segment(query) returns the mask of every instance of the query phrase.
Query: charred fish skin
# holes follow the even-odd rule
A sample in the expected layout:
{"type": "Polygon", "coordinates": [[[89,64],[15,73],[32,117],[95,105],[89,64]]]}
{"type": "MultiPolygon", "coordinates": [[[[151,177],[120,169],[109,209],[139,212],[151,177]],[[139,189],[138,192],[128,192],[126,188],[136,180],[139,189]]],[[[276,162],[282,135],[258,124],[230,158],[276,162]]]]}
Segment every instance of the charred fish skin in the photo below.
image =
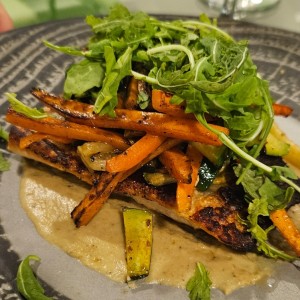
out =
{"type": "Polygon", "coordinates": [[[93,180],[93,176],[87,169],[77,154],[76,150],[61,144],[60,145],[49,140],[45,139],[32,143],[25,149],[21,149],[19,146],[20,141],[22,138],[31,134],[31,131],[26,129],[15,126],[11,126],[9,137],[8,146],[8,150],[24,157],[32,159],[40,162],[50,166],[64,172],[67,172],[74,175],[80,179],[92,185],[93,180]]]}
{"type": "Polygon", "coordinates": [[[141,176],[130,177],[127,182],[126,180],[119,184],[115,192],[131,197],[137,202],[149,208],[159,212],[169,217],[178,222],[186,224],[195,229],[201,229],[224,244],[235,250],[243,252],[250,251],[255,251],[256,247],[256,243],[248,232],[246,226],[240,223],[241,216],[245,213],[245,205],[235,206],[234,203],[228,205],[228,202],[235,201],[234,196],[230,199],[225,200],[219,190],[225,188],[221,188],[216,192],[203,197],[209,197],[211,201],[204,201],[206,206],[199,206],[195,209],[186,213],[179,213],[176,207],[175,187],[171,185],[157,188],[147,184],[143,181],[141,176]],[[160,204],[159,207],[150,203],[160,204]]]}
{"type": "MultiPolygon", "coordinates": [[[[209,195],[212,202],[203,201],[207,204],[199,204],[195,205],[194,209],[183,214],[178,212],[176,205],[175,186],[170,185],[158,188],[147,184],[139,173],[137,173],[119,183],[114,191],[115,194],[128,196],[148,208],[163,214],[178,222],[184,223],[193,228],[203,230],[227,246],[239,251],[251,251],[255,249],[255,242],[247,231],[246,227],[240,223],[240,217],[243,213],[243,210],[235,205],[228,205],[227,200],[218,192],[209,195]]],[[[33,159],[49,166],[74,175],[80,179],[90,184],[96,183],[98,174],[90,172],[84,165],[74,149],[53,142],[49,140],[43,140],[34,142],[24,149],[20,149],[19,144],[21,138],[31,133],[30,131],[12,125],[9,137],[8,146],[9,150],[27,158],[33,159]]]]}
{"type": "Polygon", "coordinates": [[[255,250],[255,243],[251,236],[251,234],[246,232],[246,227],[243,231],[239,229],[236,220],[238,218],[238,214],[236,214],[226,207],[206,207],[200,210],[199,210],[191,217],[193,221],[200,223],[205,224],[206,230],[210,235],[218,237],[218,240],[235,250],[245,252],[251,252],[255,250]]]}

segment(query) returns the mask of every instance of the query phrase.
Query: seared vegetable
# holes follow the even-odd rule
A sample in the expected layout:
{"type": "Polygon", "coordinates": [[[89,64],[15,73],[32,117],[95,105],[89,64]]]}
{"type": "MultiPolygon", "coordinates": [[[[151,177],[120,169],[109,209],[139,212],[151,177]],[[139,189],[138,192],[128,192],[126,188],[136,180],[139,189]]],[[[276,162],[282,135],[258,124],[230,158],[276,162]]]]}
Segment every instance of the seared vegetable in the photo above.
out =
{"type": "Polygon", "coordinates": [[[283,157],[285,161],[297,168],[300,169],[300,159],[299,161],[300,153],[300,146],[296,144],[289,138],[287,136],[276,124],[273,124],[270,133],[274,135],[277,139],[290,145],[289,150],[289,152],[283,157]]]}
{"type": "Polygon", "coordinates": [[[151,213],[145,210],[136,209],[130,208],[124,208],[123,213],[125,232],[126,248],[126,252],[127,270],[128,280],[133,280],[142,278],[148,276],[150,267],[151,256],[152,248],[152,217],[151,213]]]}
{"type": "Polygon", "coordinates": [[[97,141],[106,142],[121,150],[125,150],[129,146],[123,137],[109,130],[105,130],[98,128],[93,127],[58,119],[56,118],[50,117],[35,119],[30,116],[25,115],[11,108],[10,108],[6,115],[6,121],[17,126],[33,130],[41,133],[48,134],[52,135],[54,132],[56,137],[57,136],[64,138],[71,139],[76,139],[86,141],[97,141]]]}
{"type": "Polygon", "coordinates": [[[198,177],[198,171],[201,164],[202,158],[202,156],[190,143],[187,148],[187,152],[186,153],[188,158],[189,158],[191,166],[191,182],[187,183],[182,182],[178,182],[177,186],[176,195],[177,210],[180,212],[186,211],[190,209],[192,205],[192,198],[194,194],[195,187],[198,177]]]}
{"type": "MultiPolygon", "coordinates": [[[[72,100],[67,100],[39,89],[33,89],[32,93],[36,98],[68,120],[77,123],[84,125],[88,125],[88,128],[95,127],[99,130],[101,128],[111,128],[143,131],[155,135],[160,135],[184,140],[201,142],[214,145],[222,145],[215,134],[211,133],[211,129],[207,129],[196,120],[176,117],[157,112],[148,112],[136,110],[122,109],[115,109],[115,117],[111,117],[106,115],[98,115],[93,112],[95,106],[72,100]]],[[[211,128],[226,135],[229,134],[229,130],[222,126],[210,124],[211,128]]],[[[20,125],[25,127],[25,123],[20,125]]],[[[106,141],[113,145],[112,142],[106,141]]],[[[82,139],[85,140],[84,136],[82,139]]]]}
{"type": "Polygon", "coordinates": [[[172,183],[176,183],[176,179],[171,176],[167,173],[158,172],[152,173],[151,173],[144,172],[143,175],[144,178],[148,184],[150,184],[154,186],[160,186],[172,183]]]}
{"type": "Polygon", "coordinates": [[[87,142],[82,145],[77,147],[78,154],[79,154],[82,160],[87,167],[87,168],[91,170],[104,171],[106,170],[106,161],[112,157],[116,155],[116,149],[112,146],[106,143],[100,142],[87,142]]]}
{"type": "Polygon", "coordinates": [[[120,154],[108,160],[106,166],[106,170],[111,173],[125,171],[139,164],[152,153],[160,146],[161,146],[166,139],[166,137],[159,136],[148,134],[146,134],[130,147],[120,154]]]}
{"type": "Polygon", "coordinates": [[[273,223],[291,247],[293,249],[297,256],[300,256],[300,232],[299,230],[290,218],[285,209],[277,209],[279,210],[272,211],[270,214],[270,219],[271,219],[273,223]]]}
{"type": "Polygon", "coordinates": [[[84,199],[71,211],[71,216],[77,228],[78,227],[88,224],[103,206],[108,199],[112,192],[116,187],[118,183],[127,177],[125,172],[113,173],[106,172],[102,172],[100,176],[97,178],[97,182],[92,187],[89,192],[85,195],[84,199]]]}
{"type": "Polygon", "coordinates": [[[224,145],[220,146],[215,146],[197,142],[192,142],[191,144],[200,152],[204,155],[203,156],[207,158],[210,162],[216,166],[222,166],[226,157],[227,149],[224,145]]]}
{"type": "Polygon", "coordinates": [[[188,118],[195,118],[193,114],[185,112],[185,105],[180,105],[172,104],[171,101],[173,95],[165,92],[161,90],[154,89],[153,91],[152,89],[152,106],[156,111],[168,114],[174,116],[188,118]]]}
{"type": "Polygon", "coordinates": [[[159,159],[166,169],[167,169],[171,176],[175,178],[178,182],[189,183],[190,183],[192,179],[191,174],[192,176],[192,171],[191,162],[188,156],[182,151],[177,147],[168,150],[162,153],[159,157],[159,159]]]}
{"type": "Polygon", "coordinates": [[[215,179],[218,173],[219,169],[218,167],[217,167],[207,159],[205,157],[202,161],[201,166],[199,170],[199,181],[197,184],[197,189],[201,191],[206,191],[215,179]]]}
{"type": "Polygon", "coordinates": [[[274,103],[273,102],[273,106],[274,114],[278,116],[282,116],[287,117],[291,115],[293,111],[294,110],[290,107],[282,104],[274,103]]]}
{"type": "Polygon", "coordinates": [[[284,141],[277,138],[271,131],[269,135],[268,136],[265,147],[266,149],[266,153],[267,155],[278,156],[284,156],[288,154],[290,147],[290,145],[284,141]]]}

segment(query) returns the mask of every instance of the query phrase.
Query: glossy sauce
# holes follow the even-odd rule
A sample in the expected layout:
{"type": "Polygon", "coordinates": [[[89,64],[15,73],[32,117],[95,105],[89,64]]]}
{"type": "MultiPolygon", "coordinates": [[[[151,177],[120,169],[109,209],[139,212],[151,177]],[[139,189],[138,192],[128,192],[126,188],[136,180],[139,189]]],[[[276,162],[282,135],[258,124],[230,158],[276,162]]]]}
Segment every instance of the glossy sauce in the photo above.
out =
{"type": "MultiPolygon", "coordinates": [[[[70,217],[70,213],[74,207],[83,197],[89,187],[70,177],[42,167],[34,167],[26,164],[21,182],[21,202],[28,215],[36,227],[39,234],[51,243],[55,244],[68,254],[78,259],[84,264],[116,281],[126,282],[126,265],[124,249],[124,237],[122,219],[122,207],[137,205],[120,199],[110,199],[89,225],[79,228],[75,227],[70,217]]],[[[268,277],[272,273],[274,261],[251,253],[243,254],[238,254],[216,243],[198,238],[184,230],[179,225],[155,214],[154,218],[153,247],[150,274],[146,281],[184,288],[188,279],[193,275],[196,262],[202,262],[209,272],[213,285],[227,294],[238,288],[256,283],[268,277]]]]}

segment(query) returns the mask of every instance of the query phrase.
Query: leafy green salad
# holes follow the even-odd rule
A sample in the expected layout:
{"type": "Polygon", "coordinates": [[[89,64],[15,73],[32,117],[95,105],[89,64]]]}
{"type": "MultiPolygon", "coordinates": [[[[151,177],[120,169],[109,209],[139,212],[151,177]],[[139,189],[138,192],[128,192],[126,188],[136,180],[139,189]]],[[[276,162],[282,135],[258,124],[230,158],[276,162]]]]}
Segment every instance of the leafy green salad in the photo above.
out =
{"type": "MultiPolygon", "coordinates": [[[[131,13],[123,5],[115,5],[108,16],[102,18],[87,16],[86,23],[91,27],[93,34],[84,50],[68,46],[61,46],[45,41],[45,45],[53,49],[67,54],[81,57],[80,61],[72,65],[67,71],[64,86],[64,94],[65,98],[92,99],[96,114],[114,116],[118,100],[117,94],[122,80],[127,76],[132,76],[149,84],[154,89],[162,90],[173,95],[171,100],[172,104],[185,104],[185,112],[193,114],[199,122],[216,134],[225,146],[229,149],[230,157],[236,157],[238,164],[234,171],[238,177],[237,184],[243,184],[249,206],[247,223],[260,251],[271,257],[293,260],[294,258],[272,246],[268,241],[267,233],[271,228],[264,230],[258,224],[259,215],[268,216],[270,211],[285,207],[292,197],[294,191],[300,192],[300,187],[292,180],[297,178],[293,171],[287,167],[274,166],[270,167],[256,159],[263,149],[274,121],[273,100],[270,94],[268,83],[259,76],[256,65],[252,62],[247,41],[236,41],[229,35],[218,27],[215,20],[211,21],[206,15],[201,15],[199,20],[184,20],[162,21],[142,12],[131,13]],[[221,124],[230,130],[229,136],[211,127],[206,120],[207,115],[217,118],[221,124]],[[285,189],[278,188],[277,181],[285,182],[289,187],[285,189]]],[[[139,95],[138,102],[141,109],[151,100],[147,95],[139,95]]]]}

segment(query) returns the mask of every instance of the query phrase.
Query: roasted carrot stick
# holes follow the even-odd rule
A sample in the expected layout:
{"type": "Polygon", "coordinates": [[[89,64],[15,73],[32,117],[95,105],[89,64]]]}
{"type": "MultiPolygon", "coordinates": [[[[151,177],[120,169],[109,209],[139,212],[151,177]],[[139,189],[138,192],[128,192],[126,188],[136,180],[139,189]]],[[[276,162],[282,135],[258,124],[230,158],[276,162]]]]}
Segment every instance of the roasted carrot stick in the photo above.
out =
{"type": "Polygon", "coordinates": [[[279,116],[283,116],[286,117],[290,116],[293,111],[294,110],[290,107],[286,105],[275,103],[273,105],[273,110],[275,115],[279,116]]]}
{"type": "MultiPolygon", "coordinates": [[[[145,112],[134,110],[127,110],[116,110],[116,118],[111,118],[104,116],[95,116],[95,126],[106,128],[119,128],[144,131],[153,135],[161,135],[172,138],[193,141],[197,141],[208,144],[217,145],[222,145],[222,143],[215,134],[203,126],[196,120],[173,117],[165,114],[150,112],[145,112]]],[[[228,134],[228,129],[215,125],[211,125],[216,129],[228,134]]],[[[71,120],[77,121],[77,117],[76,119],[71,118],[71,120]]]]}
{"type": "Polygon", "coordinates": [[[137,108],[138,92],[138,81],[136,78],[132,77],[130,80],[130,82],[128,88],[128,93],[124,104],[126,109],[133,109],[137,108]]]}
{"type": "Polygon", "coordinates": [[[201,153],[190,144],[189,143],[187,150],[187,156],[190,158],[192,171],[191,174],[191,182],[187,184],[182,182],[178,182],[177,185],[176,196],[176,200],[178,211],[181,212],[188,210],[191,206],[192,197],[194,193],[196,183],[198,176],[198,171],[200,167],[202,157],[201,153]]]}
{"type": "Polygon", "coordinates": [[[20,139],[20,149],[23,149],[27,147],[31,144],[37,141],[39,141],[45,139],[50,139],[50,140],[64,144],[69,144],[75,140],[47,134],[37,133],[33,133],[31,134],[26,136],[20,139]]]}
{"type": "MultiPolygon", "coordinates": [[[[125,176],[129,176],[135,172],[148,162],[157,157],[162,153],[167,150],[172,148],[177,145],[181,143],[182,141],[174,139],[169,139],[171,138],[167,139],[154,151],[151,154],[138,164],[136,165],[132,168],[125,172],[125,176]]],[[[127,177],[123,177],[125,178],[121,180],[123,180],[127,177]]]]}
{"type": "Polygon", "coordinates": [[[121,150],[125,150],[129,147],[128,142],[120,135],[110,131],[70,122],[49,117],[41,119],[32,119],[16,112],[12,109],[8,109],[6,116],[6,119],[9,123],[29,129],[34,130],[40,133],[53,135],[54,132],[56,136],[58,136],[69,139],[75,139],[87,141],[99,141],[106,142],[121,150]]]}
{"type": "Polygon", "coordinates": [[[119,182],[124,180],[135,172],[143,165],[155,157],[159,155],[164,151],[174,146],[180,142],[179,140],[167,139],[166,141],[147,157],[142,161],[129,170],[116,173],[104,172],[101,174],[97,184],[93,186],[89,193],[87,194],[77,207],[75,207],[71,214],[76,226],[79,227],[83,225],[87,225],[102,207],[109,197],[119,182]]]}
{"type": "Polygon", "coordinates": [[[150,134],[146,134],[130,147],[119,155],[113,157],[106,161],[106,170],[113,173],[115,172],[119,172],[127,170],[133,167],[138,164],[142,161],[160,146],[166,139],[166,137],[159,136],[155,136],[150,134]]]}
{"type": "Polygon", "coordinates": [[[166,168],[171,175],[171,176],[175,178],[177,182],[188,183],[190,183],[192,179],[191,176],[192,171],[191,162],[188,156],[182,151],[176,147],[173,148],[165,151],[158,157],[161,162],[166,168]]]}
{"type": "Polygon", "coordinates": [[[273,223],[297,255],[298,256],[300,256],[300,232],[295,225],[288,215],[285,209],[281,209],[270,212],[270,217],[273,223]]]}
{"type": "MultiPolygon", "coordinates": [[[[203,126],[196,120],[171,116],[166,114],[151,112],[146,112],[134,110],[120,109],[115,109],[116,117],[112,118],[107,116],[102,116],[96,115],[93,111],[93,106],[78,102],[79,101],[66,100],[52,95],[40,90],[35,90],[31,92],[41,101],[55,110],[69,120],[74,122],[102,128],[117,128],[144,131],[153,135],[161,135],[177,139],[192,141],[196,141],[208,144],[217,145],[221,145],[222,143],[215,134],[203,126]]],[[[228,129],[221,126],[211,125],[212,127],[226,134],[230,133],[228,129]]]]}
{"type": "Polygon", "coordinates": [[[185,106],[183,105],[178,105],[172,104],[170,103],[172,96],[172,95],[165,92],[161,90],[152,90],[152,105],[155,110],[159,112],[166,113],[166,114],[178,117],[189,118],[194,118],[193,114],[191,114],[185,113],[185,106]]]}
{"type": "Polygon", "coordinates": [[[71,216],[77,228],[78,227],[88,224],[99,211],[107,200],[123,176],[123,172],[117,173],[102,172],[99,179],[98,183],[92,187],[92,189],[85,195],[84,199],[80,202],[78,206],[75,207],[71,213],[71,216]]]}

